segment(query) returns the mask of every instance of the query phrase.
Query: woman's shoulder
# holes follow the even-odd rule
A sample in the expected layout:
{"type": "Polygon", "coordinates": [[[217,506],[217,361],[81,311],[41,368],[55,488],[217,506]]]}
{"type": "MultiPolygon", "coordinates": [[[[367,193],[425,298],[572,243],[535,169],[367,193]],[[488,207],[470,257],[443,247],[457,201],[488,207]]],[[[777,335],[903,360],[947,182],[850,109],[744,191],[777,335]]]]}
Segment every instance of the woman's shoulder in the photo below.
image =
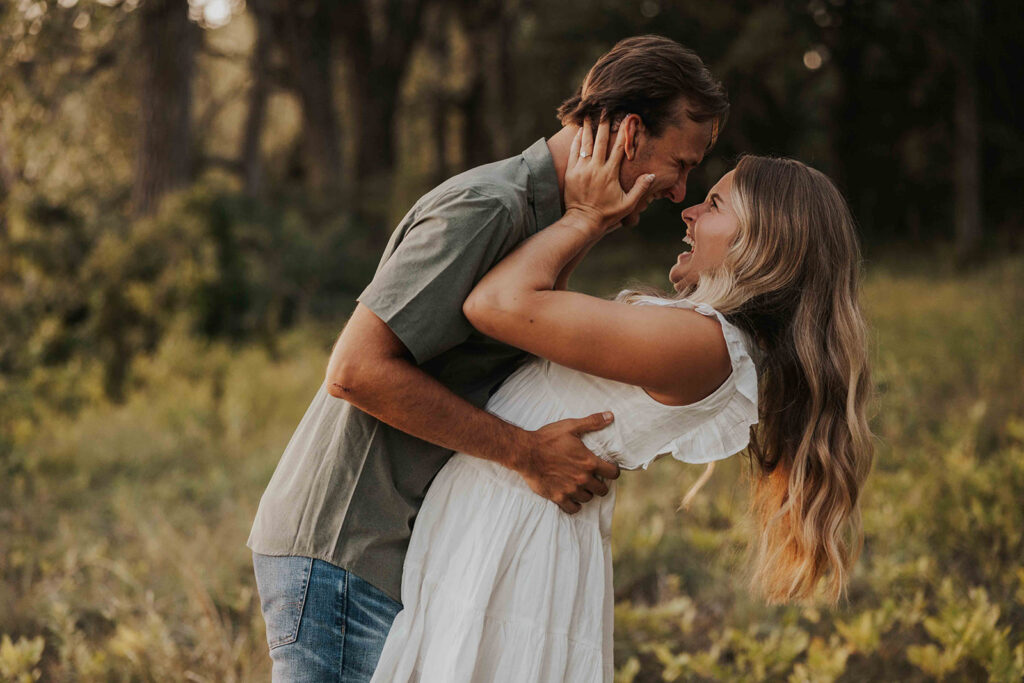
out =
{"type": "Polygon", "coordinates": [[[704,463],[727,457],[745,448],[748,442],[750,427],[758,421],[758,392],[756,367],[752,356],[751,339],[746,333],[711,305],[686,299],[628,293],[619,299],[635,305],[656,305],[690,310],[718,321],[728,350],[731,371],[725,381],[711,394],[698,402],[680,406],[663,406],[656,414],[657,419],[644,425],[643,433],[631,435],[626,446],[627,457],[620,464],[626,468],[647,467],[657,454],[668,453],[678,460],[690,463],[704,463]]]}
{"type": "Polygon", "coordinates": [[[650,306],[662,306],[690,310],[709,318],[716,319],[719,323],[728,348],[731,361],[734,369],[742,360],[746,359],[753,362],[757,355],[757,349],[751,336],[745,331],[732,322],[722,313],[707,303],[695,301],[682,297],[669,297],[652,294],[641,294],[627,290],[620,292],[616,299],[633,305],[650,306]]]}

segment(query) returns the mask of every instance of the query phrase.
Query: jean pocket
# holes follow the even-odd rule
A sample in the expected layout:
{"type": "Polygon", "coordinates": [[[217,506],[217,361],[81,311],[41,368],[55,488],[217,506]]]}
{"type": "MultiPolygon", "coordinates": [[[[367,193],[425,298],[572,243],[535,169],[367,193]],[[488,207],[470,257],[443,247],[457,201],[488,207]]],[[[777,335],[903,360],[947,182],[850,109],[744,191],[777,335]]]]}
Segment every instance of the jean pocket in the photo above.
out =
{"type": "Polygon", "coordinates": [[[257,587],[260,596],[262,613],[265,621],[269,649],[292,643],[297,639],[309,585],[313,558],[289,556],[280,557],[268,556],[254,553],[253,558],[257,587]]]}

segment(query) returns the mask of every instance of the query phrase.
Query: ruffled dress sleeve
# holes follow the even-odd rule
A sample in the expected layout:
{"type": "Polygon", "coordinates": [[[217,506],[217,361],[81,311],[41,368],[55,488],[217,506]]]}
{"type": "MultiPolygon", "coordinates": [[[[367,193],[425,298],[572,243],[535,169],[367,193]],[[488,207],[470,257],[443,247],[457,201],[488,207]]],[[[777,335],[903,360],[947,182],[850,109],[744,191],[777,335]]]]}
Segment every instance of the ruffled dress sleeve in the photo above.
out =
{"type": "MultiPolygon", "coordinates": [[[[746,448],[750,437],[750,428],[758,422],[758,391],[756,367],[751,355],[752,345],[747,335],[711,306],[686,300],[659,300],[653,298],[649,303],[690,309],[719,321],[730,357],[732,373],[714,392],[700,401],[683,406],[665,406],[648,397],[651,405],[645,410],[646,416],[635,428],[622,430],[619,465],[628,469],[645,468],[658,456],[666,453],[683,462],[701,464],[726,458],[746,448]]],[[[635,303],[643,305],[649,302],[642,299],[635,303]]]]}

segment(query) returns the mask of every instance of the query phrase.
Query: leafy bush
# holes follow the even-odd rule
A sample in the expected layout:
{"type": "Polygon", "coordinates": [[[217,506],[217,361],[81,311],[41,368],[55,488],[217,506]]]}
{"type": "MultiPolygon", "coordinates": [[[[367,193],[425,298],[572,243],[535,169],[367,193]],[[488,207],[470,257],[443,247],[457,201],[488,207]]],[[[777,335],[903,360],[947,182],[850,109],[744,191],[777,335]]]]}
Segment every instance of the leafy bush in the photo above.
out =
{"type": "MultiPolygon", "coordinates": [[[[744,574],[746,464],[741,456],[724,462],[686,514],[675,512],[680,496],[701,471],[666,460],[620,478],[614,537],[617,682],[704,681],[1020,680],[1024,675],[1024,428],[1024,329],[1024,260],[1011,259],[970,275],[870,273],[865,294],[872,325],[878,399],[873,423],[878,455],[863,501],[867,539],[845,603],[835,610],[809,606],[766,608],[748,594],[744,574]]],[[[96,396],[71,417],[24,392],[37,416],[11,432],[11,461],[20,463],[0,479],[0,635],[0,670],[7,679],[41,674],[46,680],[265,680],[269,664],[245,539],[260,495],[283,447],[320,382],[329,347],[341,324],[303,325],[280,334],[276,356],[262,343],[242,344],[197,336],[189,318],[168,322],[153,353],[139,355],[133,367],[134,385],[121,406],[102,401],[102,374],[79,373],[82,395],[96,396]]],[[[50,369],[36,380],[59,384],[63,376],[50,369]]]]}

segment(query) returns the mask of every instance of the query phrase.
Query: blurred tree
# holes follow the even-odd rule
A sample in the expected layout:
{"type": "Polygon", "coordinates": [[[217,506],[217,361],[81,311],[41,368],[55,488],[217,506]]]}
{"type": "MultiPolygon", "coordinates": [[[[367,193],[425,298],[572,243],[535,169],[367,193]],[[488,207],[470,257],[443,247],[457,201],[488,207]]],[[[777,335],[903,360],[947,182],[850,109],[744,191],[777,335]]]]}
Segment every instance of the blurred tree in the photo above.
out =
{"type": "MultiPolygon", "coordinates": [[[[10,162],[10,156],[7,144],[1,129],[0,131],[0,206],[18,180],[15,171],[10,162]]],[[[3,222],[3,214],[0,212],[0,222],[3,222]]]]}
{"type": "Polygon", "coordinates": [[[249,73],[250,83],[247,101],[247,111],[239,155],[241,162],[244,192],[249,198],[255,198],[262,188],[264,172],[261,154],[261,143],[271,85],[271,52],[273,45],[273,15],[271,11],[270,0],[249,0],[247,7],[254,18],[255,34],[249,65],[249,73]]]}
{"type": "Polygon", "coordinates": [[[976,56],[978,48],[978,10],[974,0],[962,0],[958,4],[962,36],[952,51],[955,84],[953,122],[954,133],[953,140],[955,247],[960,263],[973,261],[978,255],[982,237],[980,125],[978,98],[976,83],[977,79],[976,56]]]}
{"type": "MultiPolygon", "coordinates": [[[[554,107],[575,90],[592,62],[622,37],[660,33],[693,48],[728,86],[734,109],[717,148],[691,178],[690,197],[698,196],[743,152],[796,155],[840,180],[869,247],[905,240],[917,247],[953,242],[962,259],[991,244],[1020,245],[1024,212],[1011,189],[1024,181],[1024,113],[1014,92],[1024,75],[1024,14],[1009,0],[938,2],[934,0],[798,0],[693,4],[682,0],[607,1],[467,0],[247,0],[250,23],[220,24],[199,20],[204,0],[23,0],[0,4],[0,329],[0,386],[34,386],[60,369],[102,363],[108,394],[118,397],[130,387],[130,358],[158,344],[168,318],[184,314],[203,336],[264,340],[271,349],[276,331],[308,316],[336,317],[371,271],[387,220],[438,181],[467,167],[501,158],[558,129],[554,107]],[[179,239],[191,241],[194,252],[177,252],[179,239]]],[[[646,213],[642,229],[612,238],[661,244],[679,231],[678,207],[659,201],[646,213]]]]}
{"type": "Polygon", "coordinates": [[[457,26],[463,37],[464,44],[462,57],[455,66],[462,72],[463,85],[454,102],[461,122],[460,156],[466,168],[477,166],[506,156],[512,152],[507,133],[508,105],[512,101],[509,45],[511,40],[512,18],[517,3],[504,0],[454,0],[451,4],[457,26]]]}
{"type": "MultiPolygon", "coordinates": [[[[840,3],[812,0],[806,4],[794,2],[802,11],[798,14],[816,35],[822,47],[816,59],[829,59],[833,64],[838,83],[836,96],[831,104],[830,139],[836,159],[835,175],[846,191],[851,208],[865,233],[872,234],[877,230],[893,231],[893,223],[901,218],[902,211],[890,211],[886,205],[893,193],[899,192],[899,166],[894,161],[893,142],[898,139],[899,114],[905,113],[906,81],[898,78],[900,53],[900,20],[894,3],[887,0],[879,3],[850,2],[840,3]],[[884,215],[884,226],[879,224],[879,217],[884,215]]],[[[904,49],[912,55],[921,49],[920,38],[903,41],[904,49]]],[[[917,14],[909,14],[902,21],[912,21],[917,14]]],[[[805,49],[814,50],[813,44],[805,44],[805,49]]]]}
{"type": "Polygon", "coordinates": [[[983,237],[982,199],[986,177],[981,161],[985,152],[984,129],[998,121],[986,121],[980,94],[1004,91],[1006,55],[995,58],[1004,63],[988,74],[989,88],[978,89],[984,77],[978,59],[1006,47],[1000,40],[983,45],[981,34],[999,31],[993,22],[983,27],[983,8],[1002,3],[911,1],[850,2],[810,0],[805,15],[819,27],[819,38],[836,66],[841,87],[833,109],[831,139],[851,205],[870,243],[909,237],[916,241],[936,236],[953,241],[959,263],[968,263],[978,256],[983,237]],[[945,230],[932,228],[924,235],[921,225],[950,227],[945,230]]]}
{"type": "Polygon", "coordinates": [[[8,401],[30,414],[37,407],[18,398],[21,393],[44,395],[48,407],[73,408],[85,392],[78,385],[58,382],[59,369],[95,355],[99,342],[86,331],[100,290],[84,276],[83,265],[94,251],[99,235],[123,229],[132,183],[132,152],[136,142],[138,102],[131,70],[137,63],[128,58],[136,44],[129,36],[135,3],[89,4],[77,8],[74,3],[24,3],[0,5],[0,139],[6,160],[0,204],[0,328],[5,329],[0,344],[1,403],[8,401]]]}
{"type": "Polygon", "coordinates": [[[188,183],[192,176],[192,84],[196,51],[200,38],[199,28],[188,18],[188,0],[147,0],[139,7],[137,48],[140,56],[141,77],[139,103],[141,129],[137,157],[137,170],[132,202],[136,215],[147,215],[153,211],[164,194],[188,183]]]}
{"type": "Polygon", "coordinates": [[[983,187],[986,226],[996,231],[997,245],[1018,251],[1024,244],[1024,203],[1008,198],[1017,196],[1013,189],[1024,184],[1024,107],[1020,105],[1019,84],[1024,82],[1024,42],[1018,38],[1024,33],[1024,15],[1016,3],[989,1],[979,5],[978,83],[982,124],[982,169],[986,182],[983,187]]]}
{"type": "MultiPolygon", "coordinates": [[[[333,50],[335,16],[341,13],[343,6],[329,0],[303,0],[299,2],[276,0],[271,3],[272,21],[277,43],[281,46],[285,59],[285,83],[297,94],[302,107],[302,124],[300,139],[307,187],[320,200],[334,198],[340,188],[341,174],[341,147],[339,126],[334,106],[333,50]]],[[[257,19],[257,48],[260,47],[260,30],[269,30],[266,26],[260,29],[260,16],[267,6],[258,1],[253,9],[257,19]]]]}
{"type": "Polygon", "coordinates": [[[510,44],[512,39],[514,3],[497,0],[470,2],[463,0],[438,0],[432,3],[425,14],[423,40],[426,55],[431,62],[429,81],[418,93],[417,101],[410,105],[410,114],[428,118],[434,161],[432,183],[437,184],[455,173],[508,156],[512,153],[508,126],[510,103],[514,99],[510,44]]]}
{"type": "Polygon", "coordinates": [[[451,104],[450,86],[448,82],[450,78],[451,43],[450,32],[451,25],[449,7],[446,3],[434,2],[425,13],[423,40],[426,52],[431,59],[434,72],[431,82],[422,89],[411,106],[429,120],[428,130],[434,161],[431,184],[437,185],[453,174],[453,166],[449,160],[449,116],[451,104]]]}
{"type": "Polygon", "coordinates": [[[353,179],[353,195],[358,214],[371,223],[379,223],[387,214],[386,206],[396,160],[395,119],[401,87],[415,43],[422,31],[422,19],[426,0],[385,0],[379,3],[368,0],[352,0],[345,3],[336,14],[335,27],[341,37],[347,77],[347,101],[354,110],[358,133],[356,143],[356,175],[353,179]]]}

